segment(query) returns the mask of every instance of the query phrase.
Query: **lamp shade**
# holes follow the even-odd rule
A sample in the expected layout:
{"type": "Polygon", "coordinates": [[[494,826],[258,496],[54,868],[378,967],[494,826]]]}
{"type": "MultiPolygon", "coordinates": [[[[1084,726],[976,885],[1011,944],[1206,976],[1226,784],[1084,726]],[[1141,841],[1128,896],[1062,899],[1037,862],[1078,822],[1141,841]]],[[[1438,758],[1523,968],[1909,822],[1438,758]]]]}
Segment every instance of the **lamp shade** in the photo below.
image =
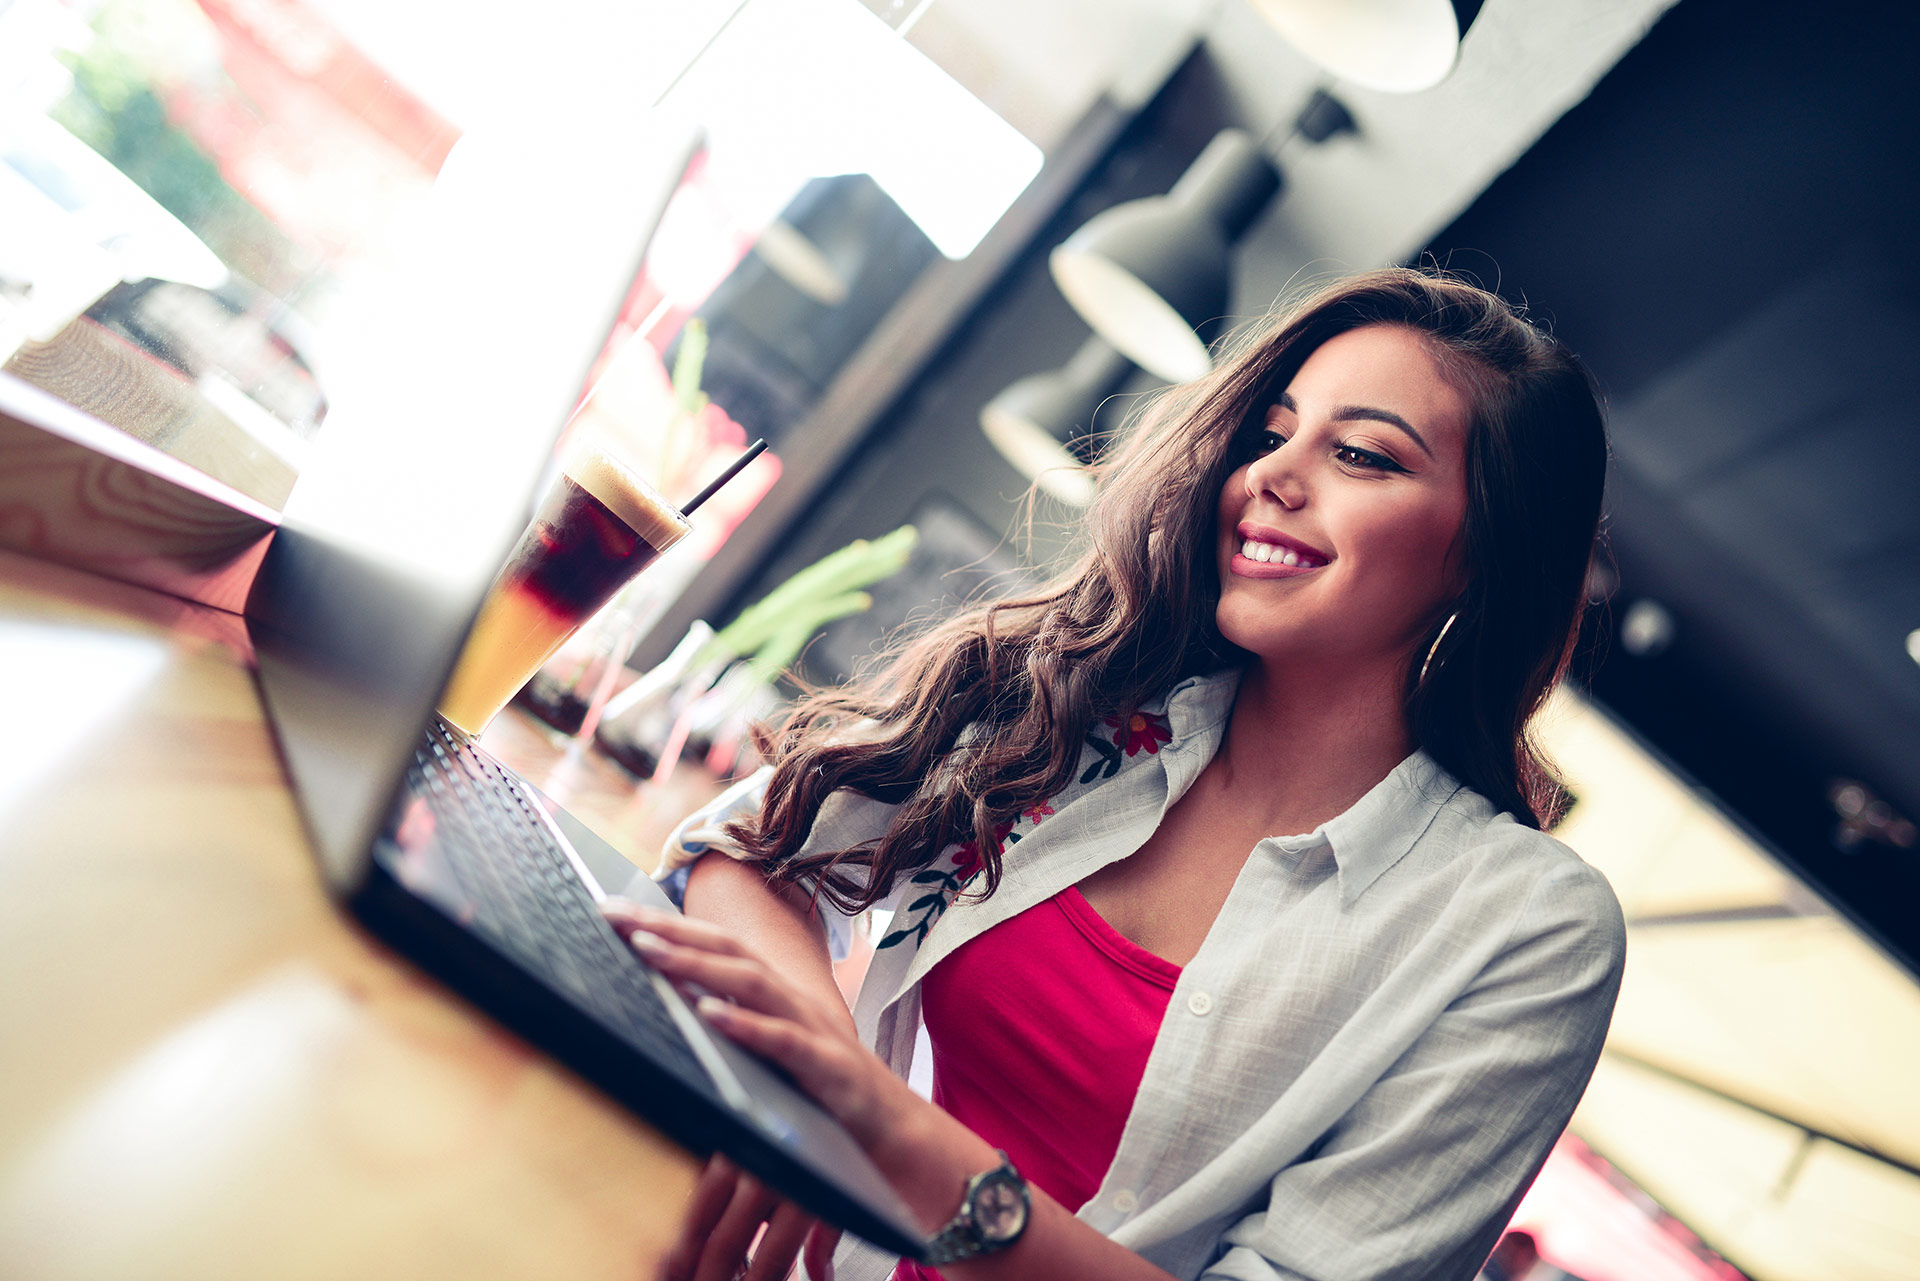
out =
{"type": "Polygon", "coordinates": [[[980,412],[982,431],[1010,464],[1044,491],[1073,506],[1086,506],[1094,498],[1094,485],[1085,468],[1087,460],[1075,454],[1064,442],[1076,433],[1090,428],[1097,410],[1133,367],[1124,355],[1097,336],[1082,346],[1063,368],[1021,378],[994,397],[980,412]]]}
{"type": "Polygon", "coordinates": [[[1094,331],[1136,364],[1171,382],[1184,382],[1204,375],[1212,365],[1203,331],[1225,315],[1233,244],[1280,188],[1280,174],[1249,134],[1232,128],[1217,135],[1168,194],[1126,202],[1099,213],[1052,252],[1049,267],[1060,290],[1094,331]]]}
{"type": "Polygon", "coordinates": [[[1335,76],[1359,86],[1389,92],[1415,92],[1439,84],[1454,68],[1461,40],[1482,6],[1479,0],[1279,0],[1249,0],[1255,10],[1299,50],[1335,76]]]}

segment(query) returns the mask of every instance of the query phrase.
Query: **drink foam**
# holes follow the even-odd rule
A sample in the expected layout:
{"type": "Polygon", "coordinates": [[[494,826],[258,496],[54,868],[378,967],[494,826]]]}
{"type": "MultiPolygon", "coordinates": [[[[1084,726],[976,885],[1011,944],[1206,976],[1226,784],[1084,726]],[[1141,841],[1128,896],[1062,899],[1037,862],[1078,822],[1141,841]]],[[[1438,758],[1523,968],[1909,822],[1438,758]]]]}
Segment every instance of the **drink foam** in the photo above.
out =
{"type": "Polygon", "coordinates": [[[598,500],[655,548],[663,548],[677,541],[686,529],[685,519],[637,476],[601,450],[589,448],[568,459],[564,469],[570,479],[598,500]]]}

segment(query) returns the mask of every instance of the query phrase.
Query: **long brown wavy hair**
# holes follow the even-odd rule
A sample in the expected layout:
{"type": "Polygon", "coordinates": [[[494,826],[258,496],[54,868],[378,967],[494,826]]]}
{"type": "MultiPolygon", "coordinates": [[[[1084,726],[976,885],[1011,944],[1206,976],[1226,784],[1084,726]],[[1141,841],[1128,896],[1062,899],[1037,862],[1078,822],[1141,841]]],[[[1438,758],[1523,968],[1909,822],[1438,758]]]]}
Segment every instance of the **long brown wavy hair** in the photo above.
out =
{"type": "Polygon", "coordinates": [[[1468,508],[1461,536],[1467,587],[1439,619],[1406,681],[1405,710],[1414,740],[1446,770],[1533,827],[1554,821],[1564,797],[1526,727],[1565,667],[1577,631],[1599,518],[1607,451],[1598,394],[1579,360],[1495,295],[1434,270],[1388,269],[1346,279],[1307,296],[1237,343],[1209,376],[1164,393],[1144,411],[1106,465],[1072,566],[1029,595],[973,606],[900,643],[881,667],[843,687],[811,693],[757,737],[773,769],[761,813],[728,831],[777,883],[806,885],[844,911],[872,906],[898,877],[929,865],[958,840],[978,843],[990,895],[1000,882],[999,831],[1071,782],[1095,718],[1131,711],[1185,677],[1221,670],[1250,658],[1218,633],[1217,507],[1222,488],[1270,405],[1313,351],[1334,335],[1376,323],[1415,328],[1473,407],[1468,446],[1468,508]],[[898,806],[884,834],[862,847],[801,852],[822,803],[841,788],[898,806]]]}

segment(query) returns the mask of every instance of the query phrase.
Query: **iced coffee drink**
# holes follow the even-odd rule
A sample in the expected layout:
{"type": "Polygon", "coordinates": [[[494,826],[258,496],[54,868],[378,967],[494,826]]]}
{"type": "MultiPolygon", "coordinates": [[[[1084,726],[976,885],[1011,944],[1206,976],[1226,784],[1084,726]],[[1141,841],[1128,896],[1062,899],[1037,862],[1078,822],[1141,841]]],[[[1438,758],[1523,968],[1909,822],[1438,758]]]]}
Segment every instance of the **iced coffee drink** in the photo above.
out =
{"type": "Polygon", "coordinates": [[[687,519],[636,475],[601,451],[590,449],[569,462],[491,588],[440,701],[439,712],[448,722],[467,733],[478,734],[551,655],[639,572],[689,531],[687,519]]]}

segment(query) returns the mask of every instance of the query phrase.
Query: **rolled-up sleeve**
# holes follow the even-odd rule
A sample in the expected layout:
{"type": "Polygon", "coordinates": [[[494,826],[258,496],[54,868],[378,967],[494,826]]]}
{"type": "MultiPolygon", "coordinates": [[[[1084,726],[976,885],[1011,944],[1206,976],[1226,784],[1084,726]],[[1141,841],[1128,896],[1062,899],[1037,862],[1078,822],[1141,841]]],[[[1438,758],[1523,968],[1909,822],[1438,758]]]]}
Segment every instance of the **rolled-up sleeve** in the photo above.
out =
{"type": "Polygon", "coordinates": [[[1620,983],[1626,939],[1620,909],[1603,877],[1573,863],[1536,882],[1502,949],[1305,1156],[1275,1176],[1267,1206],[1232,1225],[1205,1277],[1246,1281],[1364,1281],[1456,1281],[1474,1276],[1574,1110],[1598,1058],[1620,983]]]}
{"type": "MultiPolygon", "coordinates": [[[[664,843],[657,881],[675,903],[682,903],[688,873],[695,862],[708,853],[718,853],[742,861],[752,857],[725,831],[727,825],[759,814],[773,769],[765,766],[681,820],[664,843]]],[[[890,823],[896,807],[852,793],[836,792],[821,806],[808,837],[799,851],[801,857],[824,851],[851,849],[878,840],[890,823]]],[[[846,957],[852,940],[852,918],[838,911],[824,899],[818,904],[828,929],[831,953],[837,960],[846,957]]]]}
{"type": "Polygon", "coordinates": [[[760,812],[772,771],[771,767],[763,767],[688,815],[674,828],[663,847],[657,876],[664,882],[670,878],[684,880],[684,870],[706,853],[718,851],[737,860],[749,857],[724,830],[728,824],[760,812]]]}

